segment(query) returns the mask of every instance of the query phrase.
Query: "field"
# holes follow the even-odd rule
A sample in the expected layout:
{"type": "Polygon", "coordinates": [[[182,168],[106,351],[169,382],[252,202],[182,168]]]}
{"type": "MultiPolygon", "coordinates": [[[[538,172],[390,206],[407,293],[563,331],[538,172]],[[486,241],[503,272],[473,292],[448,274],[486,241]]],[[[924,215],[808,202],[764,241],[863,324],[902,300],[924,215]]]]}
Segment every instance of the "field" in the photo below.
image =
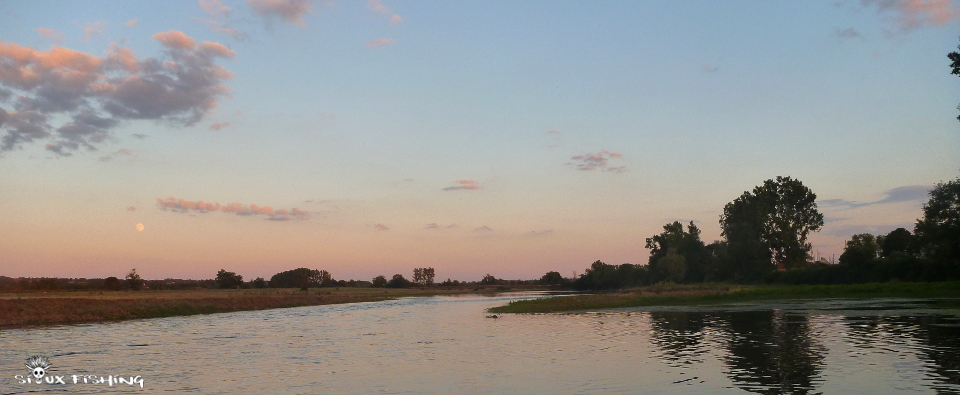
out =
{"type": "Polygon", "coordinates": [[[408,296],[418,296],[488,292],[495,292],[495,288],[415,288],[397,289],[375,288],[312,288],[305,292],[295,289],[179,290],[144,291],[101,291],[0,293],[0,328],[6,328],[39,325],[66,324],[227,312],[344,303],[369,302],[408,296]]]}
{"type": "MultiPolygon", "coordinates": [[[[706,306],[755,301],[801,299],[820,299],[833,298],[859,299],[889,297],[928,298],[960,298],[960,282],[940,282],[938,283],[884,283],[837,285],[789,285],[749,286],[725,284],[672,285],[659,285],[632,289],[621,291],[518,301],[490,309],[493,313],[546,313],[649,306],[706,306]]],[[[940,302],[941,307],[960,307],[960,300],[940,302]]]]}

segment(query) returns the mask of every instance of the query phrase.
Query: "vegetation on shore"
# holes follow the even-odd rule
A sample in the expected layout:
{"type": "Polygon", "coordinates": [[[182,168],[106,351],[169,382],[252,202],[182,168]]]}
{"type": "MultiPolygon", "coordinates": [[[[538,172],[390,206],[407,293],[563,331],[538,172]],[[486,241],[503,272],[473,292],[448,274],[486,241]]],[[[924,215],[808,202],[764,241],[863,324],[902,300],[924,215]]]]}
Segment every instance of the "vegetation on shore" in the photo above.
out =
{"type": "Polygon", "coordinates": [[[503,289],[467,287],[463,288],[410,288],[406,289],[356,288],[325,289],[305,291],[294,289],[173,290],[154,291],[14,293],[0,293],[0,328],[8,328],[37,325],[68,324],[203,314],[331,304],[381,301],[398,297],[487,292],[499,292],[503,289]]]}
{"type": "MultiPolygon", "coordinates": [[[[631,289],[620,292],[589,294],[516,301],[488,310],[495,313],[546,313],[651,306],[712,306],[736,303],[776,300],[807,299],[861,299],[885,297],[934,298],[960,298],[960,282],[918,283],[895,283],[882,283],[830,285],[767,285],[751,286],[711,283],[690,285],[666,284],[631,289]]],[[[954,301],[949,307],[960,307],[960,301],[954,301]]]]}

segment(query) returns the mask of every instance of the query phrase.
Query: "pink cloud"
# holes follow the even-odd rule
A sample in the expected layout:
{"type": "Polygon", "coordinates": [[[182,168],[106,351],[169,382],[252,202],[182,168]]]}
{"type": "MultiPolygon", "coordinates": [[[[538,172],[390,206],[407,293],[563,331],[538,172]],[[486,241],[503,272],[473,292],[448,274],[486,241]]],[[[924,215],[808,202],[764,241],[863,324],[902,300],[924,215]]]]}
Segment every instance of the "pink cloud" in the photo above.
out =
{"type": "Polygon", "coordinates": [[[243,216],[248,216],[265,215],[269,221],[286,221],[296,219],[305,219],[309,217],[309,214],[297,208],[275,210],[269,206],[261,206],[254,204],[247,205],[235,202],[222,205],[218,203],[199,201],[192,201],[172,197],[164,199],[157,198],[157,206],[162,210],[168,210],[178,212],[188,212],[193,211],[202,213],[217,212],[231,213],[243,216]]]}
{"type": "Polygon", "coordinates": [[[127,207],[126,211],[136,211],[136,207],[132,206],[128,206],[130,207],[127,207]]]}
{"type": "Polygon", "coordinates": [[[365,44],[366,47],[371,48],[376,48],[391,44],[397,41],[396,39],[388,38],[381,38],[375,39],[370,41],[365,44]]]}
{"type": "Polygon", "coordinates": [[[106,22],[102,21],[99,21],[87,24],[86,24],[81,27],[84,32],[84,41],[88,42],[94,37],[102,35],[105,29],[106,22]]]}
{"type": "Polygon", "coordinates": [[[476,184],[475,180],[469,179],[465,179],[461,180],[457,180],[456,183],[460,185],[444,188],[442,189],[448,191],[457,190],[473,190],[480,189],[480,186],[476,184]]]}
{"type": "Polygon", "coordinates": [[[616,173],[622,173],[627,171],[626,166],[609,166],[609,161],[611,158],[616,159],[621,159],[623,155],[621,153],[613,152],[606,150],[602,150],[597,153],[587,153],[580,155],[576,155],[570,158],[574,162],[568,163],[576,166],[579,170],[590,171],[599,169],[602,171],[616,173]]]}
{"type": "MultiPolygon", "coordinates": [[[[899,32],[904,33],[931,26],[944,26],[955,20],[960,19],[960,14],[951,0],[861,0],[861,4],[865,7],[875,7],[879,14],[889,15],[892,22],[897,25],[899,32]]],[[[888,29],[887,34],[891,35],[896,33],[888,29]]]]}
{"type": "Polygon", "coordinates": [[[402,22],[402,17],[396,14],[393,14],[392,10],[384,4],[382,0],[369,0],[367,6],[368,9],[377,13],[385,15],[391,15],[390,24],[393,25],[402,22]]]}
{"type": "Polygon", "coordinates": [[[138,20],[137,18],[133,18],[124,24],[128,27],[132,27],[137,25],[138,24],[138,20]]]}
{"type": "Polygon", "coordinates": [[[381,223],[378,223],[374,225],[375,229],[379,231],[388,231],[390,228],[385,225],[381,223]]]}
{"type": "Polygon", "coordinates": [[[49,39],[56,43],[60,43],[64,38],[64,33],[52,29],[41,27],[39,27],[35,30],[39,33],[45,38],[49,39]]]}
{"type": "Polygon", "coordinates": [[[197,18],[198,21],[208,26],[214,32],[229,35],[238,40],[245,40],[247,36],[245,32],[228,27],[230,14],[232,13],[232,8],[228,7],[218,0],[199,0],[198,2],[201,8],[209,15],[210,19],[205,19],[197,18]]]}
{"type": "Polygon", "coordinates": [[[485,225],[472,229],[476,232],[492,232],[493,230],[493,229],[485,225]]]}
{"type": "Polygon", "coordinates": [[[558,130],[551,130],[546,133],[550,134],[562,134],[562,132],[558,130]]]}
{"type": "Polygon", "coordinates": [[[153,34],[152,38],[167,47],[172,49],[193,50],[196,41],[185,34],[179,31],[172,30],[170,31],[153,34]]]}
{"type": "Polygon", "coordinates": [[[429,223],[425,225],[426,230],[427,229],[438,229],[441,227],[436,223],[429,223]]]}
{"type": "Polygon", "coordinates": [[[402,17],[396,14],[391,16],[390,23],[391,25],[395,25],[401,23],[402,21],[402,17]]]}
{"type": "Polygon", "coordinates": [[[277,17],[287,22],[302,27],[306,26],[302,18],[306,14],[312,12],[312,6],[310,0],[247,0],[248,6],[255,12],[269,19],[277,17]]]}
{"type": "Polygon", "coordinates": [[[54,138],[45,145],[48,150],[65,157],[82,147],[91,149],[109,138],[110,130],[123,122],[142,119],[160,121],[182,126],[190,126],[200,121],[216,106],[219,99],[229,95],[229,89],[221,84],[222,80],[233,78],[229,71],[215,63],[218,58],[232,58],[235,53],[219,43],[203,42],[197,45],[196,41],[179,31],[156,33],[153,37],[166,48],[161,58],[139,58],[130,50],[113,43],[104,58],[57,46],[45,52],[7,42],[0,43],[0,91],[11,91],[16,100],[7,100],[15,111],[8,110],[0,100],[0,130],[7,132],[0,141],[0,151],[8,151],[39,139],[54,138]],[[65,120],[59,126],[50,123],[65,120]]]}
{"type": "Polygon", "coordinates": [[[211,130],[216,130],[218,131],[230,125],[230,122],[217,122],[213,124],[210,127],[211,130]]]}

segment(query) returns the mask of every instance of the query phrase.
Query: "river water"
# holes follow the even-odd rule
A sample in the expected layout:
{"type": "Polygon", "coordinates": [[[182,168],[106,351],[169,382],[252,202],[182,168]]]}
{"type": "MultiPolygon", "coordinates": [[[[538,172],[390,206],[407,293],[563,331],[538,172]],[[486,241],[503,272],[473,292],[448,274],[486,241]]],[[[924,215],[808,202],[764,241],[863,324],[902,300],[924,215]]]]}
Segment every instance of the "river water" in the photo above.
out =
{"type": "Polygon", "coordinates": [[[331,394],[526,394],[745,393],[960,393],[960,314],[955,310],[932,310],[919,300],[827,301],[732,306],[720,309],[674,308],[559,314],[487,316],[484,309],[533,295],[507,294],[492,297],[476,295],[414,298],[387,301],[40,328],[0,330],[0,394],[48,392],[66,393],[331,394]],[[51,366],[44,379],[60,378],[63,382],[37,384],[24,364],[33,355],[47,356],[51,366]]]}

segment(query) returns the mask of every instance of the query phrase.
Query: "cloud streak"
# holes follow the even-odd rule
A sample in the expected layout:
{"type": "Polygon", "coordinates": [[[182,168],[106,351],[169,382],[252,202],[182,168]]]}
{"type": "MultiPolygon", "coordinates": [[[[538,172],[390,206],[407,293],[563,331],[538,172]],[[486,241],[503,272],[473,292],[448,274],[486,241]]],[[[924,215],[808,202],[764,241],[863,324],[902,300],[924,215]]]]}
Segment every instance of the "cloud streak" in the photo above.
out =
{"type": "Polygon", "coordinates": [[[878,14],[888,18],[888,22],[896,26],[896,30],[886,29],[885,33],[889,36],[899,33],[906,33],[927,27],[944,26],[960,18],[960,13],[953,4],[951,0],[861,0],[861,5],[867,8],[875,8],[878,14]]]}
{"type": "Polygon", "coordinates": [[[396,39],[388,38],[381,38],[375,39],[364,44],[368,48],[377,48],[385,46],[393,43],[397,41],[396,39]]]}
{"type": "Polygon", "coordinates": [[[161,121],[174,126],[191,126],[204,118],[230,90],[222,82],[233,77],[231,72],[216,63],[217,59],[234,58],[234,52],[218,43],[205,41],[200,43],[179,31],[156,33],[152,38],[164,47],[163,56],[139,58],[129,49],[113,43],[102,57],[56,46],[45,52],[7,42],[0,42],[0,92],[11,91],[12,95],[0,96],[0,131],[6,132],[0,140],[0,151],[9,151],[38,140],[49,139],[46,149],[60,156],[68,156],[82,147],[93,150],[110,136],[110,130],[126,121],[137,120],[161,121]]]}
{"type": "Polygon", "coordinates": [[[286,221],[298,219],[305,219],[309,218],[309,214],[297,208],[275,210],[269,206],[262,206],[254,204],[229,203],[224,205],[218,203],[201,201],[192,201],[170,197],[165,199],[161,198],[156,199],[157,205],[161,210],[179,212],[183,213],[190,212],[206,213],[213,212],[219,212],[230,213],[242,216],[256,216],[261,215],[266,216],[266,219],[272,221],[286,221]]]}
{"type": "Polygon", "coordinates": [[[567,164],[574,165],[578,170],[587,171],[599,170],[604,172],[619,173],[627,172],[626,166],[611,166],[608,162],[612,159],[622,159],[622,154],[605,150],[595,153],[587,153],[571,157],[572,162],[567,164]]]}
{"type": "Polygon", "coordinates": [[[456,183],[460,185],[443,188],[444,191],[467,190],[476,190],[481,188],[474,180],[470,179],[465,179],[463,180],[457,180],[456,183]]]}
{"type": "Polygon", "coordinates": [[[896,203],[916,201],[917,202],[927,201],[929,192],[934,186],[920,185],[913,185],[911,186],[905,186],[891,189],[885,192],[887,196],[883,199],[872,202],[862,202],[850,201],[842,199],[830,199],[818,201],[818,204],[827,208],[850,209],[874,205],[896,203]]]}
{"type": "Polygon", "coordinates": [[[247,5],[256,13],[264,17],[269,21],[278,18],[288,23],[301,27],[305,27],[305,23],[303,19],[304,15],[312,12],[312,3],[308,0],[247,0],[247,5]]]}

